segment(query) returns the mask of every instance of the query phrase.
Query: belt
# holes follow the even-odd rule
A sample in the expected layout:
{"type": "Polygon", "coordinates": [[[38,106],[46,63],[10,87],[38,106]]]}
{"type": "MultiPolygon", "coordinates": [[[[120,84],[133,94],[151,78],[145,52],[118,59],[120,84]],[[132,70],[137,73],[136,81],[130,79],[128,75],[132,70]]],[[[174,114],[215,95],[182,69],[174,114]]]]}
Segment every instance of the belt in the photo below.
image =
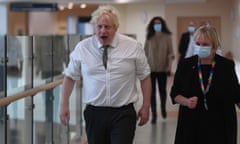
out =
{"type": "Polygon", "coordinates": [[[118,107],[104,106],[94,106],[89,104],[85,107],[87,108],[99,110],[116,110],[125,109],[132,108],[135,106],[133,105],[135,104],[131,103],[123,106],[118,107]]]}

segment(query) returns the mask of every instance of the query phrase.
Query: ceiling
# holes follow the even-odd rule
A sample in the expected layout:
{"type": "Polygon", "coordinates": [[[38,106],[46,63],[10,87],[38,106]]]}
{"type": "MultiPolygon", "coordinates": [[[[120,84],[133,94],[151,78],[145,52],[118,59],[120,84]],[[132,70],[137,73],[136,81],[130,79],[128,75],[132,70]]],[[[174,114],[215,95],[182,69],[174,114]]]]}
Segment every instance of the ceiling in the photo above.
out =
{"type": "MultiPolygon", "coordinates": [[[[207,0],[35,0],[34,2],[48,2],[53,3],[51,2],[60,3],[67,3],[71,2],[76,3],[94,3],[99,4],[112,3],[116,4],[114,3],[120,3],[118,4],[124,3],[122,4],[127,3],[140,3],[145,2],[150,3],[148,2],[165,3],[181,3],[186,2],[190,3],[199,2],[204,2],[207,0]]],[[[4,3],[19,2],[32,2],[34,1],[32,0],[0,0],[0,3],[4,3]]]]}

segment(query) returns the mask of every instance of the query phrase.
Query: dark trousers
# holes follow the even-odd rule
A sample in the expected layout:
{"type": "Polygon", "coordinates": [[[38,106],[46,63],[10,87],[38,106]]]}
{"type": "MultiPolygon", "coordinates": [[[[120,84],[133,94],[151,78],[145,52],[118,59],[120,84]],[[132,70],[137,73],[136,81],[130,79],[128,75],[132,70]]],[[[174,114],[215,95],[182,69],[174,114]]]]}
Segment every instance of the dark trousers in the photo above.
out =
{"type": "Polygon", "coordinates": [[[167,92],[166,88],[167,82],[167,72],[151,72],[152,91],[151,96],[151,108],[153,116],[153,118],[156,118],[157,114],[156,101],[156,79],[158,83],[159,94],[160,96],[161,108],[162,116],[165,112],[166,115],[166,98],[167,92]]]}
{"type": "Polygon", "coordinates": [[[88,144],[132,144],[133,142],[134,137],[136,128],[136,112],[134,108],[133,104],[129,104],[129,105],[118,108],[106,107],[97,107],[89,105],[87,105],[85,110],[84,111],[84,116],[86,124],[86,131],[88,142],[88,144]]]}

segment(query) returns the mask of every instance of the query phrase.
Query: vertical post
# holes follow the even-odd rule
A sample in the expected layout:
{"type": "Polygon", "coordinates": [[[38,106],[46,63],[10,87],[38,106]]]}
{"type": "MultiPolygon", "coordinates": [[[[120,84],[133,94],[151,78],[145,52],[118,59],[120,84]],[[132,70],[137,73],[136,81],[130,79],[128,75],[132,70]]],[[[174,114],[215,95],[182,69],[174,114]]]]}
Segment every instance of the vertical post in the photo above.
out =
{"type": "MultiPolygon", "coordinates": [[[[8,125],[7,121],[8,117],[7,116],[7,106],[3,106],[1,107],[0,108],[0,143],[5,144],[7,144],[7,123],[8,125]]],[[[3,80],[3,91],[1,95],[0,94],[0,98],[3,98],[7,96],[6,85],[6,65],[7,61],[6,56],[6,36],[2,38],[2,43],[3,41],[2,48],[4,49],[3,52],[4,54],[2,60],[3,66],[2,64],[3,80]]]]}
{"type": "MultiPolygon", "coordinates": [[[[25,131],[25,136],[26,144],[32,144],[34,143],[33,139],[34,135],[33,126],[33,112],[34,106],[33,102],[33,98],[32,96],[30,97],[25,98],[25,120],[26,124],[25,131]]],[[[33,88],[33,71],[34,73],[33,66],[33,58],[34,60],[33,53],[33,38],[32,36],[28,36],[27,42],[29,39],[30,43],[30,47],[29,45],[30,51],[27,51],[27,56],[29,53],[30,57],[29,57],[31,60],[31,69],[30,73],[31,73],[30,75],[31,77],[29,81],[31,81],[31,83],[30,87],[33,88]]]]}

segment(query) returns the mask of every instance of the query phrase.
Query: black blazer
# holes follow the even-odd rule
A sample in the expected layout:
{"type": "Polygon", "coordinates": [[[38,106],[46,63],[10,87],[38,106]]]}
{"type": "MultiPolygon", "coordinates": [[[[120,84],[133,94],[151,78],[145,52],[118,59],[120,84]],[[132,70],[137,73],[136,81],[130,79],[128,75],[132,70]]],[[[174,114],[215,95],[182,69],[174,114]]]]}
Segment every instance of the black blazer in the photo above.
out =
{"type": "Polygon", "coordinates": [[[218,55],[215,56],[216,63],[212,80],[212,84],[206,96],[209,111],[205,111],[204,106],[203,97],[198,76],[198,66],[197,68],[198,56],[196,55],[189,58],[182,60],[179,64],[177,70],[175,74],[173,83],[170,94],[173,102],[175,104],[174,98],[179,94],[184,96],[188,98],[194,96],[198,96],[198,101],[196,109],[189,109],[188,107],[180,105],[179,112],[177,131],[176,136],[176,143],[183,144],[188,144],[197,143],[193,141],[197,139],[195,132],[199,132],[205,138],[203,143],[208,144],[214,143],[223,144],[236,144],[237,119],[236,114],[235,103],[240,103],[240,87],[236,73],[235,74],[234,62],[223,57],[218,55]],[[190,142],[189,143],[185,141],[187,138],[190,142]],[[208,139],[208,135],[212,137],[208,139]]]}
{"type": "Polygon", "coordinates": [[[186,32],[182,34],[179,42],[178,50],[180,55],[180,59],[183,59],[185,57],[188,47],[188,46],[190,39],[190,33],[188,32],[186,32]]]}
{"type": "MultiPolygon", "coordinates": [[[[235,70],[235,66],[233,61],[216,54],[215,58],[216,64],[212,81],[212,85],[210,88],[209,93],[211,94],[215,94],[219,95],[223,98],[227,97],[228,100],[230,95],[234,103],[239,102],[240,102],[240,87],[237,76],[235,70]]],[[[179,94],[181,94],[187,97],[192,97],[190,96],[196,95],[196,92],[200,92],[201,96],[202,94],[200,87],[198,75],[198,67],[197,69],[198,56],[196,55],[189,58],[185,59],[179,64],[174,78],[174,82],[171,91],[171,96],[174,97],[179,94]]],[[[218,95],[217,99],[221,98],[218,95]]]]}

